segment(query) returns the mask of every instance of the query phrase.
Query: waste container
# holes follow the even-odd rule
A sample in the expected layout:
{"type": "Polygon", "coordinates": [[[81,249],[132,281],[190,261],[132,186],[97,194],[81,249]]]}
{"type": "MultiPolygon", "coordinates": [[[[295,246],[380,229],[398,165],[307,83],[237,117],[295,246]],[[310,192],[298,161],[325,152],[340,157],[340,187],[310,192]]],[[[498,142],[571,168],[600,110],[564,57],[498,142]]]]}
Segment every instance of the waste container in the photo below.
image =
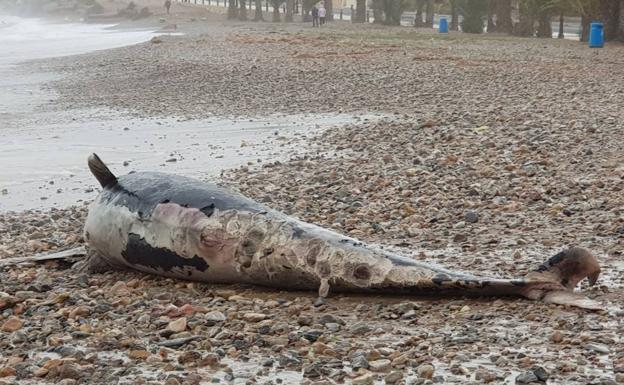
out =
{"type": "Polygon", "coordinates": [[[439,33],[448,33],[448,23],[446,17],[440,17],[439,24],[439,33]]]}
{"type": "Polygon", "coordinates": [[[590,48],[602,48],[604,45],[604,27],[602,23],[598,22],[594,22],[590,24],[589,45],[590,48]]]}

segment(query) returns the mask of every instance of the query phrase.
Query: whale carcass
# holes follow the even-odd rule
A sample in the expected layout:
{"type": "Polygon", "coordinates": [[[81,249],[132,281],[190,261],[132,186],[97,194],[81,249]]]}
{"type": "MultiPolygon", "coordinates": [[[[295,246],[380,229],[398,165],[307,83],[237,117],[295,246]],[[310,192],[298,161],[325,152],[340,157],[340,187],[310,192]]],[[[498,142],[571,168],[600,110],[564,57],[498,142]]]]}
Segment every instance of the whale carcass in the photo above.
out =
{"type": "Polygon", "coordinates": [[[517,296],[592,309],[601,309],[600,304],[574,291],[575,286],[586,277],[593,286],[601,270],[594,256],[583,248],[569,248],[553,256],[535,270],[518,279],[490,278],[452,271],[405,257],[280,213],[232,191],[186,177],[156,172],[138,172],[116,177],[96,154],[92,154],[88,161],[89,168],[103,188],[89,209],[84,231],[89,253],[85,266],[91,270],[128,268],[163,276],[213,283],[243,283],[297,290],[318,290],[320,296],[325,297],[331,291],[364,292],[384,292],[400,294],[448,293],[464,295],[517,296]]]}

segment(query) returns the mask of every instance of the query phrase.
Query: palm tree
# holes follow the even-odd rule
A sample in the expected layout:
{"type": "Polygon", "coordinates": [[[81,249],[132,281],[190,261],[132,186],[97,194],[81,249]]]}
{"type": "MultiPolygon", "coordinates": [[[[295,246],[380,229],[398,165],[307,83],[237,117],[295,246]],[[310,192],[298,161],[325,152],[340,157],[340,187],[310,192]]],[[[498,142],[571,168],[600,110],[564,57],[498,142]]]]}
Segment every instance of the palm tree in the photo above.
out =
{"type": "Polygon", "coordinates": [[[279,8],[283,1],[281,0],[272,0],[273,10],[273,14],[272,21],[275,22],[280,22],[281,20],[279,12],[279,8]]]}
{"type": "Polygon", "coordinates": [[[293,22],[294,4],[294,0],[287,0],[286,3],[286,9],[285,22],[293,22]]]}
{"type": "Polygon", "coordinates": [[[461,23],[462,31],[468,33],[483,33],[483,27],[486,16],[487,18],[489,0],[458,0],[457,3],[459,11],[463,18],[461,23]]]}
{"type": "MultiPolygon", "coordinates": [[[[366,0],[357,0],[356,3],[356,13],[353,22],[356,23],[364,23],[366,20],[366,0]]],[[[352,17],[354,16],[353,14],[352,17]]]]}
{"type": "Polygon", "coordinates": [[[496,28],[498,32],[506,33],[511,34],[513,31],[513,24],[511,14],[512,11],[511,0],[495,0],[496,6],[495,12],[496,14],[496,28]]]}
{"type": "Polygon", "coordinates": [[[423,21],[423,11],[425,3],[425,0],[417,0],[416,7],[416,14],[414,24],[415,27],[422,27],[424,26],[423,21]]]}
{"type": "Polygon", "coordinates": [[[255,0],[255,10],[254,21],[264,21],[262,9],[262,0],[255,0]]]}
{"type": "Polygon", "coordinates": [[[247,20],[247,12],[245,0],[239,0],[239,8],[238,19],[243,21],[247,20]]]}
{"type": "Polygon", "coordinates": [[[458,17],[458,13],[457,0],[449,0],[451,9],[451,15],[450,30],[454,31],[458,31],[458,24],[459,26],[458,17]]]}
{"type": "Polygon", "coordinates": [[[236,3],[236,0],[229,0],[228,6],[227,17],[229,19],[237,19],[238,15],[238,11],[236,3]]]}
{"type": "Polygon", "coordinates": [[[425,27],[432,28],[433,28],[434,14],[434,0],[427,0],[426,3],[426,8],[425,10],[426,12],[425,27]]]}

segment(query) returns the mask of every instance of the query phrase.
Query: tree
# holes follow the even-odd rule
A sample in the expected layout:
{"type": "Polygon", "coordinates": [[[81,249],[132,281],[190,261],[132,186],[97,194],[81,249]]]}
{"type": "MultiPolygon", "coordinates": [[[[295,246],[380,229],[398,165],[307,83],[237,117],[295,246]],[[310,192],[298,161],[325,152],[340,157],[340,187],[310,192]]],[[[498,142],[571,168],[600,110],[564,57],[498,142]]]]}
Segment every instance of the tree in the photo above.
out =
{"type": "Polygon", "coordinates": [[[489,0],[488,4],[487,21],[487,32],[490,33],[496,32],[496,26],[493,19],[495,12],[495,0],[489,0]]]}
{"type": "Polygon", "coordinates": [[[458,13],[457,0],[450,0],[451,14],[450,30],[454,31],[458,31],[458,27],[459,23],[458,20],[458,13]]]}
{"type": "Polygon", "coordinates": [[[512,11],[511,0],[495,0],[496,4],[496,10],[495,8],[496,18],[496,28],[498,32],[506,33],[511,34],[513,31],[513,24],[511,14],[512,11]]]}
{"type": "Polygon", "coordinates": [[[356,3],[356,8],[355,17],[353,21],[355,23],[365,23],[366,19],[366,0],[357,0],[356,3]]]}
{"type": "Polygon", "coordinates": [[[468,33],[483,33],[483,28],[485,19],[487,16],[489,0],[459,0],[457,3],[459,12],[463,17],[461,24],[462,31],[468,33]]]}
{"type": "Polygon", "coordinates": [[[243,21],[247,20],[247,12],[245,0],[239,0],[239,11],[238,18],[243,21]]]}
{"type": "Polygon", "coordinates": [[[405,0],[373,0],[373,9],[375,21],[373,22],[377,23],[389,25],[400,25],[401,18],[404,8],[405,4],[405,0]]]}
{"type": "Polygon", "coordinates": [[[286,0],[286,9],[285,22],[293,22],[294,4],[294,0],[286,0]]]}
{"type": "Polygon", "coordinates": [[[601,18],[604,23],[605,40],[615,40],[618,36],[620,25],[621,1],[619,0],[602,0],[600,5],[601,9],[601,18]]]}
{"type": "Polygon", "coordinates": [[[272,0],[273,12],[272,22],[280,22],[281,20],[279,12],[279,8],[283,1],[281,0],[272,0]]]}
{"type": "Polygon", "coordinates": [[[255,0],[255,10],[254,21],[264,21],[262,9],[262,0],[255,0]]]}
{"type": "Polygon", "coordinates": [[[426,14],[425,23],[425,27],[432,28],[433,28],[434,16],[434,0],[427,0],[426,3],[426,10],[425,8],[426,14]]]}
{"type": "Polygon", "coordinates": [[[236,3],[236,0],[229,0],[228,6],[227,17],[229,19],[237,19],[238,17],[238,11],[236,3]]]}
{"type": "Polygon", "coordinates": [[[414,24],[415,27],[422,27],[424,26],[423,21],[423,11],[425,3],[425,0],[416,0],[416,14],[414,24]]]}
{"type": "Polygon", "coordinates": [[[332,21],[334,20],[333,7],[333,1],[331,0],[323,0],[324,4],[324,6],[326,9],[326,21],[332,21]]]}

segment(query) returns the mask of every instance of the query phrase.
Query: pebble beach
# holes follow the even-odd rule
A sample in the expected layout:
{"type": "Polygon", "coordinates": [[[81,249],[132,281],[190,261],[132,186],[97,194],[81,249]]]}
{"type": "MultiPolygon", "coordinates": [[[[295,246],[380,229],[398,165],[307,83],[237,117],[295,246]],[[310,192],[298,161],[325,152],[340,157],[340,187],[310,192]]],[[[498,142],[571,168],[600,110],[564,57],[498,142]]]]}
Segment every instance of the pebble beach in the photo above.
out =
{"type": "MultiPolygon", "coordinates": [[[[21,64],[22,70],[56,74],[40,86],[55,97],[39,106],[32,125],[72,113],[80,122],[90,110],[133,120],[173,119],[182,122],[206,119],[256,120],[297,115],[312,127],[321,115],[349,115],[349,123],[320,125],[307,131],[269,130],[261,145],[272,150],[203,178],[236,190],[274,209],[370,243],[384,245],[413,258],[458,270],[498,277],[520,277],[565,247],[582,246],[593,252],[603,267],[597,286],[580,285],[583,293],[605,305],[605,310],[595,312],[515,298],[412,297],[333,294],[321,301],[315,293],[282,291],[243,285],[213,285],[175,280],[126,271],[87,274],[72,267],[72,260],[0,265],[0,385],[8,384],[355,384],[624,384],[623,310],[624,286],[624,108],[624,45],[611,44],[598,51],[569,40],[515,38],[499,35],[475,36],[453,33],[441,36],[430,30],[335,23],[317,30],[308,25],[225,21],[222,9],[175,4],[169,17],[159,7],[148,20],[121,23],[119,28],[150,26],[154,30],[173,30],[180,34],[159,36],[139,44],[64,57],[40,59],[21,64]]],[[[59,207],[0,212],[0,261],[84,246],[82,229],[88,208],[98,189],[93,188],[82,201],[59,207]]],[[[208,152],[193,150],[192,155],[209,164],[208,152]]],[[[185,174],[184,162],[176,161],[175,173],[185,174]]],[[[135,169],[132,164],[113,170],[121,174],[135,169]]]]}

